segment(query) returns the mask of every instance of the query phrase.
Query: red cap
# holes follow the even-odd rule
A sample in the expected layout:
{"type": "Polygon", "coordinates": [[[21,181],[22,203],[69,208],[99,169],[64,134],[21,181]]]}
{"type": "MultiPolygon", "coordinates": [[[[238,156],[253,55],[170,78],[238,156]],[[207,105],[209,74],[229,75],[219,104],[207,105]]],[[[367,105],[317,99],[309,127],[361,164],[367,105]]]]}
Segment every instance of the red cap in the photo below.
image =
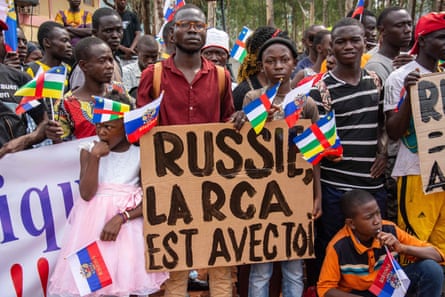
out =
{"type": "Polygon", "coordinates": [[[445,12],[432,12],[422,16],[418,21],[415,30],[415,41],[414,45],[410,51],[410,54],[418,54],[418,40],[419,36],[424,36],[436,31],[440,30],[445,29],[445,12]]]}
{"type": "Polygon", "coordinates": [[[5,31],[8,30],[8,27],[6,23],[2,20],[0,20],[0,29],[5,31]]]}

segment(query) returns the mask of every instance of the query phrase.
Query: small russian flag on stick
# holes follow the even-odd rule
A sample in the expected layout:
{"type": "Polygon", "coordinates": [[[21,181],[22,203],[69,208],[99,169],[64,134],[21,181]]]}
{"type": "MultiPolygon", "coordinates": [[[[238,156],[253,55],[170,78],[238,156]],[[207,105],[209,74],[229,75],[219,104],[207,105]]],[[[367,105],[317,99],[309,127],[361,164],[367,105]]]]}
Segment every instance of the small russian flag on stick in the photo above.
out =
{"type": "Polygon", "coordinates": [[[159,97],[155,100],[144,106],[126,113],[124,115],[124,125],[128,141],[131,143],[137,142],[141,136],[149,132],[153,127],[157,125],[158,121],[158,117],[161,103],[164,95],[164,91],[162,91],[159,97]]]}
{"type": "Polygon", "coordinates": [[[67,257],[75,282],[81,296],[84,296],[112,284],[112,280],[97,243],[96,241],[91,243],[72,254],[67,257]]]}

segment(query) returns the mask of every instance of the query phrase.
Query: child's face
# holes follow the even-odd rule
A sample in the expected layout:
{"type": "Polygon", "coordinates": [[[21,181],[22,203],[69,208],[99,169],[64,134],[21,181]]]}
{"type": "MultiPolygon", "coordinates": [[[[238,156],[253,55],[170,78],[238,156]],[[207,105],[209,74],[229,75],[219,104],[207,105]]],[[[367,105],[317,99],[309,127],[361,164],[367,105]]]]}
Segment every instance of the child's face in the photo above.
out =
{"type": "Polygon", "coordinates": [[[272,84],[276,84],[281,78],[284,81],[289,80],[291,74],[296,64],[291,51],[288,47],[284,45],[279,43],[275,43],[270,46],[264,50],[262,57],[262,68],[265,74],[268,79],[272,84]]]}
{"type": "Polygon", "coordinates": [[[381,230],[382,226],[382,220],[379,206],[375,200],[369,202],[358,207],[356,211],[356,215],[351,219],[351,227],[356,235],[360,241],[366,241],[370,239],[376,235],[381,230]]]}
{"type": "Polygon", "coordinates": [[[122,145],[127,144],[127,142],[124,128],[123,119],[118,119],[100,123],[96,124],[96,132],[100,140],[107,143],[111,151],[119,151],[122,145]]]}

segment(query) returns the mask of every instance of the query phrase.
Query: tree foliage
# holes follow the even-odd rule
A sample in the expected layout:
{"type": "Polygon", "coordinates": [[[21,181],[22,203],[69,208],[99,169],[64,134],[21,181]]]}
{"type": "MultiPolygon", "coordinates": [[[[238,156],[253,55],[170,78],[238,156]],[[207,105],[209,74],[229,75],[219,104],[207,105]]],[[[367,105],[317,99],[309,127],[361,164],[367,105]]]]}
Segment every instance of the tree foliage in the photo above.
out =
{"type": "MultiPolygon", "coordinates": [[[[311,24],[323,24],[328,27],[332,25],[356,5],[357,0],[273,0],[273,8],[274,16],[273,23],[276,27],[288,32],[291,38],[297,41],[301,39],[302,31],[311,24]]],[[[216,27],[227,30],[233,42],[243,26],[254,29],[262,25],[266,25],[266,0],[217,0],[216,16],[217,15],[216,27]],[[222,23],[222,13],[224,13],[225,23],[222,23]],[[224,7],[224,11],[221,10],[221,3],[224,7]]],[[[439,11],[443,9],[445,0],[365,0],[365,5],[377,15],[381,11],[386,7],[393,6],[400,6],[407,9],[411,14],[414,20],[417,20],[419,16],[430,11],[439,11]]],[[[151,34],[156,34],[161,25],[162,19],[162,12],[164,0],[128,0],[129,4],[132,8],[138,14],[144,25],[145,32],[151,34]]],[[[207,12],[208,4],[207,0],[184,0],[188,3],[192,3],[198,6],[207,12]]]]}

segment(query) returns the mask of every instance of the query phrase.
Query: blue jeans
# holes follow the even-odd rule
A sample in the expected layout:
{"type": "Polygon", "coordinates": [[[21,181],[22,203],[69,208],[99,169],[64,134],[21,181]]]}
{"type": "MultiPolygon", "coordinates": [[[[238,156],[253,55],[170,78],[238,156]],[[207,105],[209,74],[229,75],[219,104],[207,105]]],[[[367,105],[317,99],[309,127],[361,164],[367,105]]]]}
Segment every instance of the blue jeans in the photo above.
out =
{"type": "MultiPolygon", "coordinates": [[[[303,280],[303,260],[293,260],[289,261],[281,261],[282,277],[282,297],[301,297],[304,289],[303,280]]],[[[273,269],[273,263],[269,262],[270,263],[264,263],[252,264],[250,269],[249,282],[248,297],[269,297],[269,281],[272,275],[273,269]]]]}
{"type": "Polygon", "coordinates": [[[430,259],[426,259],[421,261],[410,264],[403,268],[405,272],[410,280],[410,286],[408,290],[408,295],[413,296],[417,296],[421,297],[425,296],[432,297],[440,297],[442,292],[442,287],[444,279],[444,273],[442,267],[436,262],[430,259]]]}

